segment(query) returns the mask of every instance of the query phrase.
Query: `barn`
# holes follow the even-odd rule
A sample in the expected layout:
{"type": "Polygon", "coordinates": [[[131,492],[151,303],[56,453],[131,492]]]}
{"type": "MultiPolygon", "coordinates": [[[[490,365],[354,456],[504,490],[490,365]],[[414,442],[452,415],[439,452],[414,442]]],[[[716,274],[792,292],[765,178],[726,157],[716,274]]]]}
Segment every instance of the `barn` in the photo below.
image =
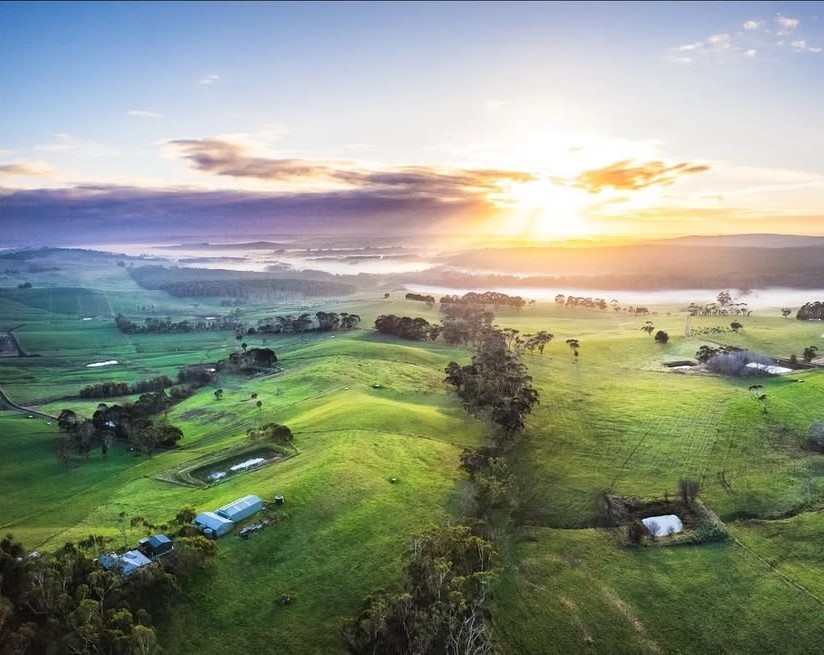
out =
{"type": "Polygon", "coordinates": [[[255,495],[248,495],[224,506],[216,510],[215,513],[231,521],[235,522],[240,521],[254,514],[262,509],[263,505],[261,498],[255,495]]]}
{"type": "Polygon", "coordinates": [[[232,530],[234,523],[230,520],[213,512],[202,512],[195,517],[194,524],[202,529],[205,536],[219,537],[227,533],[232,530]]]}

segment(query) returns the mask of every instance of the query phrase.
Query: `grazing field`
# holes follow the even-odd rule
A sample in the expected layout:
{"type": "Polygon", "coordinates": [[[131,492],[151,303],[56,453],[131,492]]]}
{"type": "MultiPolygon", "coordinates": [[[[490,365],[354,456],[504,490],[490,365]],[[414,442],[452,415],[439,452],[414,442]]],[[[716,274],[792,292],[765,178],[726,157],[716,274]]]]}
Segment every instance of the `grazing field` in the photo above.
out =
{"type": "MultiPolygon", "coordinates": [[[[513,522],[494,526],[501,562],[493,597],[493,627],[503,653],[819,653],[824,639],[824,558],[820,544],[824,523],[824,456],[805,448],[810,423],[824,418],[824,371],[808,370],[758,380],[768,397],[764,405],[747,388],[754,382],[667,369],[662,362],[692,358],[700,345],[720,342],[783,358],[823,342],[821,324],[784,319],[775,309],[743,317],[740,333],[685,337],[683,307],[659,307],[649,319],[671,336],[664,345],[640,330],[644,318],[538,304],[497,314],[496,324],[526,332],[547,330],[556,336],[543,353],[523,356],[542,398],[512,456],[520,500],[513,522]],[[701,481],[700,498],[724,521],[733,539],[713,545],[630,548],[610,530],[596,528],[599,492],[648,498],[675,496],[681,477],[701,481]],[[579,339],[580,356],[575,364],[567,339],[579,339]]],[[[32,548],[53,549],[95,533],[120,541],[119,513],[165,524],[185,504],[207,511],[243,495],[284,496],[286,520],[242,541],[232,534],[221,539],[217,565],[186,582],[185,602],[175,606],[159,629],[165,653],[273,652],[286,653],[345,652],[339,629],[369,593],[398,584],[409,538],[430,524],[460,521],[469,487],[457,464],[462,448],[480,444],[488,427],[466,414],[443,383],[443,369],[450,360],[468,363],[469,350],[387,338],[369,329],[380,313],[439,318],[438,309],[366,291],[344,299],[312,300],[314,309],[357,312],[363,317],[362,329],[349,332],[243,337],[249,346],[274,348],[282,373],[247,376],[220,374],[221,399],[214,397],[215,383],[173,406],[166,417],[185,434],[177,449],[139,456],[117,442],[105,458],[96,450],[63,469],[55,455],[57,424],[8,409],[0,412],[0,526],[32,548]],[[239,447],[254,448],[247,431],[269,421],[290,426],[298,455],[199,489],[162,480],[163,475],[239,447]],[[292,594],[295,603],[285,607],[275,602],[281,594],[292,594]]],[[[100,401],[76,397],[84,385],[111,379],[129,382],[158,375],[173,377],[182,365],[215,362],[240,347],[232,331],[125,335],[114,327],[114,312],[140,317],[137,306],[158,302],[192,315],[198,308],[136,288],[123,269],[105,261],[73,283],[64,270],[58,287],[0,290],[4,323],[25,323],[16,333],[29,357],[0,360],[0,384],[9,399],[56,416],[65,407],[90,417],[100,401]],[[117,359],[118,365],[90,369],[86,364],[117,359]]],[[[311,309],[292,305],[242,308],[241,321],[311,309]]],[[[728,326],[729,317],[693,318],[692,327],[728,326]]],[[[144,535],[138,527],[128,529],[130,543],[144,535]]]]}

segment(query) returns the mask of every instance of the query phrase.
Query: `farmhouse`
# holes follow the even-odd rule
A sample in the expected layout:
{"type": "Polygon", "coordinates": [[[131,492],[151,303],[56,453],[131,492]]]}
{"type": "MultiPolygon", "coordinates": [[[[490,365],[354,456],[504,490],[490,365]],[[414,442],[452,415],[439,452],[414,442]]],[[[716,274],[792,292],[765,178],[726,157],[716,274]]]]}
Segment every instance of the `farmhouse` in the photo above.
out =
{"type": "Polygon", "coordinates": [[[141,539],[138,543],[138,550],[151,559],[155,559],[170,552],[173,548],[172,541],[164,534],[159,534],[141,539]]]}
{"type": "Polygon", "coordinates": [[[205,536],[216,538],[221,536],[232,530],[234,523],[230,520],[213,512],[202,512],[195,517],[194,524],[202,529],[205,536]]]}
{"type": "Polygon", "coordinates": [[[151,560],[142,553],[137,550],[131,550],[122,554],[110,553],[103,555],[99,558],[99,562],[104,569],[118,572],[125,576],[129,576],[135,571],[151,563],[151,560]]]}
{"type": "Polygon", "coordinates": [[[263,501],[256,495],[248,495],[224,506],[216,510],[216,514],[229,520],[235,522],[240,521],[254,514],[262,509],[263,505],[263,501]]]}

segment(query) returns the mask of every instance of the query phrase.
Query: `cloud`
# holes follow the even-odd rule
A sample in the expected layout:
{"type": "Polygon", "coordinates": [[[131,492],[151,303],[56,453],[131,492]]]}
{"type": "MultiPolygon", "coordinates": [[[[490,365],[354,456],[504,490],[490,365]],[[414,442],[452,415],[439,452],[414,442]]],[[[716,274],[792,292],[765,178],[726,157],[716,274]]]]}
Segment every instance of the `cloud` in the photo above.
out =
{"type": "Polygon", "coordinates": [[[807,52],[817,54],[822,52],[822,47],[813,47],[807,44],[805,40],[795,40],[790,43],[790,47],[797,52],[807,52]]]}
{"type": "Polygon", "coordinates": [[[707,38],[707,44],[712,47],[718,49],[724,49],[729,48],[730,44],[731,38],[730,34],[726,33],[719,34],[714,34],[707,38]]]}
{"type": "Polygon", "coordinates": [[[760,29],[764,24],[764,20],[749,20],[743,23],[743,29],[748,31],[752,31],[760,29]]]}
{"type": "Polygon", "coordinates": [[[453,199],[413,195],[398,189],[364,189],[311,193],[268,193],[233,191],[166,190],[97,185],[62,189],[40,189],[0,192],[0,211],[4,218],[4,239],[8,242],[35,242],[56,243],[56,239],[83,241],[127,238],[132,239],[191,234],[207,234],[292,233],[419,235],[438,232],[456,224],[468,226],[493,214],[498,210],[483,197],[472,194],[453,199]]]}
{"type": "Polygon", "coordinates": [[[709,165],[685,162],[669,165],[661,161],[652,161],[637,163],[630,160],[623,160],[602,168],[588,170],[583,172],[572,180],[561,181],[568,185],[583,189],[594,194],[606,189],[612,189],[620,191],[635,191],[654,186],[667,186],[672,184],[681,176],[704,172],[710,169],[709,165]]]}
{"type": "Polygon", "coordinates": [[[0,174],[7,176],[32,177],[44,177],[50,175],[52,170],[45,162],[34,161],[32,162],[22,162],[0,165],[0,174]]]}
{"type": "Polygon", "coordinates": [[[218,74],[208,74],[201,77],[198,81],[198,85],[210,85],[220,80],[221,76],[218,74]]]}
{"type": "Polygon", "coordinates": [[[130,110],[126,113],[130,116],[136,117],[151,118],[162,118],[165,116],[161,113],[147,110],[130,110]]]}
{"type": "Polygon", "coordinates": [[[181,157],[191,162],[197,170],[215,175],[239,178],[247,178],[276,183],[301,183],[327,189],[330,185],[343,188],[384,190],[393,189],[405,194],[445,199],[463,198],[473,194],[503,193],[507,184],[528,182],[537,179],[533,174],[520,171],[488,169],[479,170],[451,169],[438,169],[422,166],[395,167],[383,169],[367,169],[353,161],[319,160],[258,156],[251,153],[249,145],[219,138],[173,140],[168,142],[181,157]]]}
{"type": "Polygon", "coordinates": [[[800,24],[800,20],[796,18],[790,18],[779,15],[775,20],[778,30],[778,34],[782,36],[788,35],[798,28],[800,24]]]}
{"type": "Polygon", "coordinates": [[[749,58],[754,58],[758,52],[754,49],[749,49],[744,52],[744,57],[749,58]]]}

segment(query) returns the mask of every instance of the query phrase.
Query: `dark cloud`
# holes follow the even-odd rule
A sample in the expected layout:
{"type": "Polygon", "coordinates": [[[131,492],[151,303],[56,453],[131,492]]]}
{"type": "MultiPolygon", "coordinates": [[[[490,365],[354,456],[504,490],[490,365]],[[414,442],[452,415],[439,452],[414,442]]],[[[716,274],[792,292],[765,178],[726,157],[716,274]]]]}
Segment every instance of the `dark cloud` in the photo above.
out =
{"type": "Polygon", "coordinates": [[[4,243],[11,244],[104,242],[123,239],[136,240],[190,234],[347,234],[360,233],[396,235],[431,233],[486,217],[493,209],[483,198],[468,194],[454,198],[439,198],[406,192],[403,188],[379,189],[366,188],[331,192],[274,194],[227,191],[162,190],[112,186],[84,186],[71,189],[45,189],[8,191],[0,194],[4,243]]]}
{"type": "Polygon", "coordinates": [[[572,180],[552,180],[558,183],[563,183],[595,193],[607,188],[625,191],[638,190],[653,186],[664,186],[672,184],[681,176],[704,172],[710,169],[709,165],[683,162],[672,165],[668,165],[661,161],[652,161],[640,163],[629,160],[623,160],[602,168],[585,171],[572,180]]]}
{"type": "Polygon", "coordinates": [[[196,169],[216,175],[256,179],[275,182],[302,180],[316,182],[333,182],[358,188],[375,190],[400,189],[412,196],[437,198],[453,200],[465,197],[469,194],[484,194],[501,192],[503,184],[515,182],[522,183],[537,179],[531,174],[519,171],[489,170],[443,170],[422,166],[396,167],[380,170],[365,169],[347,161],[321,161],[302,159],[278,159],[252,156],[244,146],[218,138],[175,140],[168,142],[177,148],[183,158],[189,160],[196,169]]]}

